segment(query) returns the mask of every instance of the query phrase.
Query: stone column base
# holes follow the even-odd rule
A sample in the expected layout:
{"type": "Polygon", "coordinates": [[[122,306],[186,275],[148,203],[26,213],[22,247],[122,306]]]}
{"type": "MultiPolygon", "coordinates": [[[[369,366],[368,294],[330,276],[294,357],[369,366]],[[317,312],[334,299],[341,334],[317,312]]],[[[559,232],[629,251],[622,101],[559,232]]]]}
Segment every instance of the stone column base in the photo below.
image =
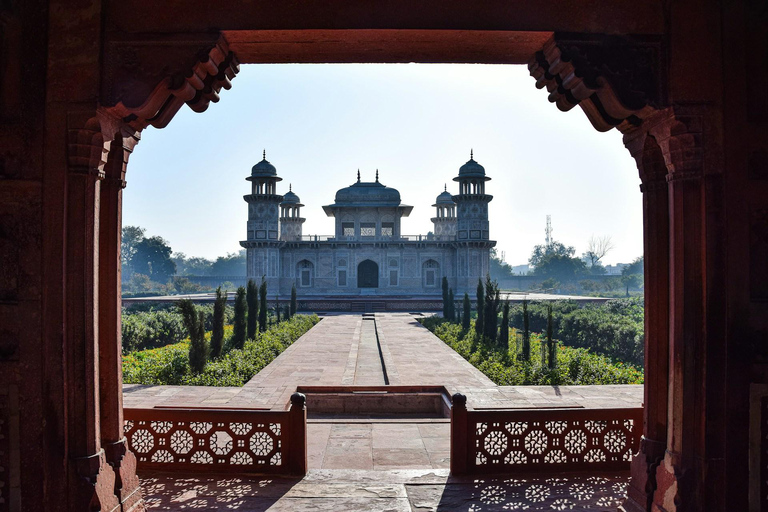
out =
{"type": "Polygon", "coordinates": [[[640,444],[640,450],[633,458],[631,464],[631,477],[627,492],[627,499],[620,509],[623,512],[647,512],[651,510],[653,496],[656,489],[656,471],[664,456],[666,444],[643,437],[640,444]]]}
{"type": "Polygon", "coordinates": [[[675,512],[679,510],[682,505],[679,489],[681,476],[675,465],[675,456],[667,451],[664,458],[656,471],[656,476],[657,488],[653,495],[652,512],[675,512]]]}
{"type": "Polygon", "coordinates": [[[141,490],[139,479],[136,472],[137,463],[134,455],[127,447],[127,440],[124,438],[117,442],[105,445],[105,450],[107,459],[114,470],[116,477],[115,481],[114,492],[120,503],[122,512],[142,512],[146,510],[141,490]]]}
{"type": "Polygon", "coordinates": [[[98,453],[74,460],[77,474],[77,483],[73,486],[76,490],[72,497],[71,510],[98,510],[102,512],[121,512],[121,505],[114,492],[116,476],[114,471],[107,461],[104,450],[100,450],[98,453]]]}

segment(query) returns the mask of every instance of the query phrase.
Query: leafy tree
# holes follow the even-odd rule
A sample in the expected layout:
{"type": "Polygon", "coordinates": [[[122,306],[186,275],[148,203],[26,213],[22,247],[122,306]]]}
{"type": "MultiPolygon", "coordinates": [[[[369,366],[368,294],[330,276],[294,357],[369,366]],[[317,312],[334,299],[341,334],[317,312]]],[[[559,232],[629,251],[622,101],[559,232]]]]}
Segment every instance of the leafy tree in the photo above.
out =
{"type": "Polygon", "coordinates": [[[484,300],[485,292],[483,284],[482,279],[479,279],[477,288],[476,293],[477,305],[476,303],[477,312],[477,316],[475,324],[475,330],[479,339],[483,336],[484,310],[484,300]]]}
{"type": "Polygon", "coordinates": [[[210,275],[217,276],[231,276],[246,275],[246,253],[245,248],[236,253],[230,253],[225,256],[218,257],[211,265],[210,275]]]}
{"type": "Polygon", "coordinates": [[[152,281],[149,276],[144,274],[134,273],[131,277],[127,284],[129,289],[136,293],[149,292],[156,289],[160,285],[152,281]]]}
{"type": "Polygon", "coordinates": [[[136,251],[136,246],[140,241],[144,239],[145,229],[137,226],[125,226],[122,228],[121,249],[122,279],[126,280],[130,278],[134,271],[131,265],[131,261],[136,251]]]}
{"type": "Polygon", "coordinates": [[[528,301],[524,300],[522,304],[523,306],[523,328],[522,351],[522,358],[525,362],[530,361],[531,352],[530,335],[530,319],[528,309],[528,301]]]}
{"type": "Polygon", "coordinates": [[[486,274],[484,309],[483,334],[491,344],[495,344],[497,339],[498,327],[498,319],[500,299],[500,293],[497,282],[491,280],[490,274],[486,274]]]}
{"type": "Polygon", "coordinates": [[[217,358],[221,355],[224,337],[224,329],[226,308],[227,296],[227,292],[223,291],[220,286],[216,291],[213,313],[213,322],[211,340],[211,355],[213,358],[217,358]]]}
{"type": "Polygon", "coordinates": [[[289,318],[294,316],[296,314],[297,308],[297,293],[295,283],[292,286],[290,302],[289,318]]]}
{"type": "Polygon", "coordinates": [[[640,274],[640,275],[644,274],[644,256],[640,256],[631,263],[622,269],[622,275],[640,274]]]}
{"type": "Polygon", "coordinates": [[[267,314],[267,283],[264,277],[262,277],[262,281],[259,289],[260,295],[259,323],[259,330],[264,333],[267,329],[267,323],[268,319],[267,314]]]}
{"type": "Polygon", "coordinates": [[[500,330],[499,337],[499,346],[502,351],[506,353],[509,349],[509,302],[507,299],[504,303],[502,311],[502,317],[500,330]]]}
{"type": "Polygon", "coordinates": [[[629,297],[629,289],[635,289],[639,288],[643,283],[643,274],[628,274],[621,276],[621,280],[622,284],[625,288],[626,292],[626,296],[629,297]]]}
{"type": "Polygon", "coordinates": [[[586,265],[581,259],[561,254],[552,253],[543,256],[539,261],[538,265],[534,269],[533,274],[562,281],[572,281],[588,273],[586,265]]]}
{"type": "Polygon", "coordinates": [[[234,347],[239,349],[243,348],[245,341],[247,332],[246,319],[246,311],[247,307],[246,302],[246,288],[241,286],[237,289],[234,306],[234,319],[233,332],[231,340],[234,347]]]}
{"type": "Polygon", "coordinates": [[[537,267],[545,256],[553,255],[573,257],[575,253],[575,248],[571,246],[566,246],[559,242],[554,241],[550,244],[546,244],[536,245],[529,260],[529,264],[533,267],[537,267]]]}
{"type": "Polygon", "coordinates": [[[195,293],[200,292],[203,288],[202,286],[189,280],[188,278],[176,276],[174,277],[172,282],[175,289],[178,293],[184,294],[195,293]]]}
{"type": "Polygon", "coordinates": [[[183,276],[199,276],[210,275],[210,272],[213,261],[202,257],[187,257],[183,252],[174,252],[171,257],[176,265],[176,275],[183,276]]]}
{"type": "Polygon", "coordinates": [[[246,293],[247,311],[247,339],[254,339],[255,337],[258,325],[258,312],[259,308],[258,287],[253,279],[249,279],[247,285],[246,293]]]}
{"type": "Polygon", "coordinates": [[[640,288],[643,284],[644,262],[644,257],[640,256],[633,261],[633,262],[622,269],[621,283],[626,288],[626,296],[629,297],[629,290],[640,288]]]}
{"type": "Polygon", "coordinates": [[[470,298],[465,291],[463,302],[463,306],[462,329],[469,330],[470,326],[471,306],[470,298]]]}
{"type": "Polygon", "coordinates": [[[201,373],[205,367],[208,359],[209,349],[208,345],[205,339],[205,314],[201,311],[197,311],[197,309],[191,300],[180,300],[178,306],[182,315],[184,323],[189,334],[190,341],[189,350],[189,366],[193,373],[201,373]]]}
{"type": "Polygon", "coordinates": [[[448,294],[449,288],[447,276],[443,276],[442,281],[442,292],[443,314],[443,318],[449,319],[449,302],[448,304],[449,298],[448,294]]]}
{"type": "Polygon", "coordinates": [[[498,254],[497,248],[491,248],[490,253],[490,274],[493,279],[496,280],[512,277],[514,276],[512,266],[505,262],[498,254]]]}
{"type": "Polygon", "coordinates": [[[136,272],[147,275],[154,281],[165,282],[176,272],[176,266],[170,257],[172,250],[167,241],[158,236],[148,238],[144,238],[134,245],[134,253],[129,261],[131,268],[136,272]]]}

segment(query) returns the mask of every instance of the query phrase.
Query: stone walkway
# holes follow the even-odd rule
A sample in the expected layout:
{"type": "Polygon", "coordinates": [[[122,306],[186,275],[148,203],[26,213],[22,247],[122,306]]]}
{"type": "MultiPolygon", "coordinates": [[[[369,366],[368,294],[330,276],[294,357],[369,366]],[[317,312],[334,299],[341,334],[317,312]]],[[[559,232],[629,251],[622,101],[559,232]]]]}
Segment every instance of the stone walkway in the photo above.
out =
{"type": "Polygon", "coordinates": [[[491,478],[450,478],[447,470],[401,470],[379,471],[339,470],[310,470],[303,479],[272,477],[251,478],[218,476],[195,476],[143,475],[142,484],[148,509],[162,511],[203,510],[235,510],[239,512],[280,511],[366,512],[371,511],[411,512],[448,511],[471,512],[567,510],[576,511],[614,511],[624,498],[628,476],[612,474],[576,475],[561,474],[551,477],[524,476],[491,478]]]}

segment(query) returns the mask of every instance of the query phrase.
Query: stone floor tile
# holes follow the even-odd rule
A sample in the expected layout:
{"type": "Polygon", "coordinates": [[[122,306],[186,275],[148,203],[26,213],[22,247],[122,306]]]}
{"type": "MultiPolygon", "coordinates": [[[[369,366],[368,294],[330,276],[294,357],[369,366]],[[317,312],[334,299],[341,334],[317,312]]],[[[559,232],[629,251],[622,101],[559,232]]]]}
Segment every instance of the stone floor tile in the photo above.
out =
{"type": "Polygon", "coordinates": [[[428,454],[425,449],[373,449],[373,455],[374,469],[416,468],[423,468],[431,466],[428,454]]]}

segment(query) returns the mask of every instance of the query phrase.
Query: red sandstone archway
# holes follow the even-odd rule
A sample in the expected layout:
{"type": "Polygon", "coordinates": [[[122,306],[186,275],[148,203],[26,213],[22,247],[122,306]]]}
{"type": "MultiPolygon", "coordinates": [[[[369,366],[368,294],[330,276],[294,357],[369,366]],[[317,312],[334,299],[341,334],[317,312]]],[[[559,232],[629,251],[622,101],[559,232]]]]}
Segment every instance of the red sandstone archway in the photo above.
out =
{"type": "MultiPolygon", "coordinates": [[[[68,487],[81,492],[71,503],[97,501],[106,509],[121,501],[128,509],[137,495],[133,462],[122,441],[119,352],[119,263],[121,194],[128,158],[145,126],[165,127],[184,104],[202,113],[236,75],[239,61],[256,62],[448,61],[528,63],[537,85],[548,89],[551,99],[562,111],[580,105],[598,131],[618,127],[640,168],[644,194],[647,290],[656,290],[646,317],[646,438],[643,456],[635,460],[633,501],[652,499],[654,477],[658,480],[657,500],[668,509],[669,492],[676,500],[680,486],[688,485],[690,502],[707,480],[699,455],[719,467],[706,434],[713,428],[699,424],[700,410],[717,410],[717,397],[697,392],[703,381],[725,389],[723,374],[701,361],[695,349],[712,346],[712,358],[721,349],[711,344],[718,326],[701,321],[712,316],[706,294],[714,276],[702,255],[723,256],[707,242],[719,234],[721,182],[703,174],[703,139],[711,114],[706,105],[667,106],[660,69],[660,44],[657,38],[633,41],[589,36],[554,36],[550,33],[485,30],[370,30],[293,30],[227,31],[196,39],[151,41],[114,32],[108,37],[103,54],[105,69],[101,108],[64,110],[67,130],[66,217],[61,220],[65,248],[64,343],[68,357],[64,359],[65,404],[61,413],[69,458],[77,468],[70,472],[68,487]],[[645,489],[646,470],[651,472],[651,488],[645,489]],[[82,486],[81,476],[92,478],[92,484],[82,486]],[[678,477],[687,470],[687,483],[678,477]],[[112,476],[108,460],[117,470],[112,476]],[[646,66],[636,65],[643,57],[646,66]]],[[[139,15],[122,5],[111,6],[115,24],[124,26],[139,15]]],[[[149,29],[164,17],[153,17],[152,6],[144,6],[149,29]]],[[[45,324],[52,340],[58,324],[54,317],[45,324]]],[[[612,25],[609,19],[599,18],[596,24],[612,25]]]]}

